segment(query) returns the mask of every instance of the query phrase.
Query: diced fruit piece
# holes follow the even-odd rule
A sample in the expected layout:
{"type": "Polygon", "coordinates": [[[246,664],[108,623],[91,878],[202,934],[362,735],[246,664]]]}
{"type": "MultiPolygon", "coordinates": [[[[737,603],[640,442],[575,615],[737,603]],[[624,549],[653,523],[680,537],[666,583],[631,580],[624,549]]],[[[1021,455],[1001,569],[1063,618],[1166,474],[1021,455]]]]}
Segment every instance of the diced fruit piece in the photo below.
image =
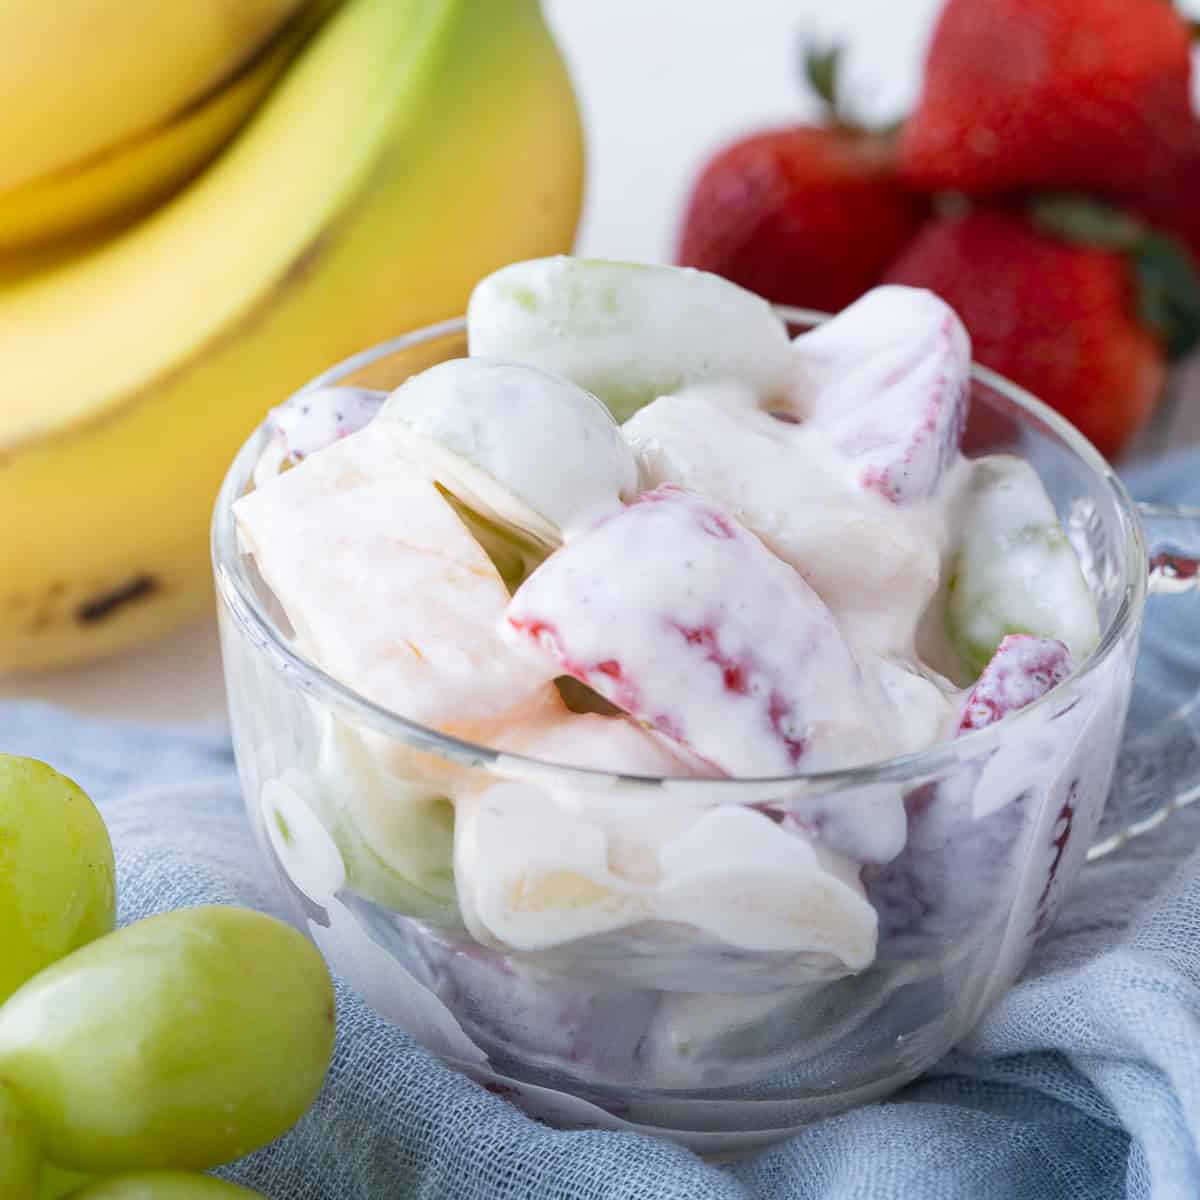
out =
{"type": "Polygon", "coordinates": [[[71,1195],[70,1200],[252,1200],[255,1196],[262,1200],[262,1194],[209,1176],[175,1171],[149,1171],[123,1174],[99,1180],[71,1195]]]}
{"type": "Polygon", "coordinates": [[[679,921],[691,920],[721,939],[752,951],[791,951],[809,955],[812,978],[831,977],[867,967],[875,956],[877,916],[864,897],[855,865],[794,832],[786,836],[763,814],[735,805],[721,805],[704,816],[683,835],[664,846],[660,856],[664,870],[662,917],[679,921]]]}
{"type": "Polygon", "coordinates": [[[627,927],[652,918],[654,904],[644,888],[613,873],[608,860],[608,843],[602,826],[563,809],[536,785],[506,781],[458,803],[455,856],[464,920],[471,933],[484,942],[530,952],[627,927]]]}
{"type": "Polygon", "coordinates": [[[626,775],[656,778],[684,778],[714,774],[711,769],[673,743],[623,716],[550,711],[539,719],[521,723],[503,731],[496,739],[496,748],[532,757],[542,761],[626,775]]]}
{"type": "Polygon", "coordinates": [[[334,1040],[334,997],[328,970],[314,947],[299,932],[266,915],[235,908],[212,907],[178,910],[129,925],[70,955],[31,980],[0,1009],[0,1073],[38,1130],[45,1156],[57,1164],[95,1173],[168,1166],[202,1170],[242,1156],[280,1136],[298,1120],[316,1098],[329,1064],[334,1040]]]}
{"type": "MultiPolygon", "coordinates": [[[[904,958],[942,953],[1009,921],[1013,896],[1024,894],[1022,876],[1035,890],[1027,898],[1031,903],[1043,889],[1036,907],[1040,922],[1060,868],[1077,800],[1080,764],[1087,761],[1093,774],[1088,787],[1094,797],[1101,795],[1110,759],[1096,751],[1095,732],[1109,726],[1105,704],[1091,710],[1079,703],[1053,714],[1051,739],[1038,743],[1018,736],[905,795],[908,834],[903,853],[887,864],[866,866],[862,876],[869,900],[880,913],[881,958],[904,958]],[[1041,828],[1046,843],[1027,840],[1041,828]]],[[[968,697],[956,736],[983,728],[1039,698],[1068,675],[1072,664],[1062,643],[1019,636],[1008,637],[968,697]]]]}
{"type": "Polygon", "coordinates": [[[1022,860],[1023,838],[1037,814],[1037,796],[1017,795],[1010,802],[986,814],[975,814],[970,775],[934,781],[910,793],[905,800],[909,835],[903,852],[887,864],[866,866],[861,874],[867,898],[879,915],[880,957],[885,960],[943,953],[960,944],[967,935],[979,933],[1009,907],[1011,890],[1022,860]]]}
{"type": "Polygon", "coordinates": [[[29,978],[75,949],[111,931],[115,921],[115,879],[113,853],[105,825],[89,798],[77,785],[42,762],[0,754],[0,1005],[29,978]]]}
{"type": "Polygon", "coordinates": [[[863,896],[854,865],[797,832],[787,833],[763,814],[732,804],[703,810],[665,803],[640,826],[644,870],[631,874],[616,869],[633,861],[611,812],[603,806],[591,813],[583,796],[560,804],[534,784],[504,783],[462,806],[456,844],[467,926],[485,942],[535,952],[657,920],[692,927],[718,943],[800,957],[797,969],[807,978],[828,978],[868,965],[874,953],[876,918],[863,896]]]}
{"type": "Polygon", "coordinates": [[[835,318],[796,339],[793,344],[794,386],[798,406],[856,468],[860,484],[897,504],[925,499],[935,492],[949,467],[957,460],[968,404],[971,349],[968,335],[953,310],[930,292],[902,287],[881,287],[874,289],[835,318]]]}
{"type": "Polygon", "coordinates": [[[631,715],[725,772],[736,775],[782,775],[821,765],[835,748],[839,761],[868,761],[876,752],[867,684],[831,613],[801,577],[717,506],[675,487],[662,486],[578,536],[549,558],[516,593],[506,614],[510,640],[537,649],[556,671],[573,675],[631,715]]]}
{"type": "Polygon", "coordinates": [[[38,1200],[41,1154],[36,1132],[12,1092],[4,1083],[0,1081],[0,1195],[6,1200],[38,1200]]]}
{"type": "Polygon", "coordinates": [[[837,312],[873,286],[916,230],[927,212],[927,202],[904,187],[896,177],[893,142],[885,137],[843,127],[796,126],[754,134],[724,149],[708,163],[694,185],[683,224],[677,255],[679,263],[719,274],[774,302],[837,312]]]}
{"type": "Polygon", "coordinates": [[[1106,189],[1137,187],[1144,178],[1155,174],[1195,130],[1190,98],[1190,35],[1187,21],[1171,4],[1148,0],[950,0],[943,9],[927,56],[922,94],[900,137],[901,169],[911,183],[933,189],[953,189],[971,193],[1039,188],[1106,189]]]}
{"type": "Polygon", "coordinates": [[[755,406],[752,397],[733,387],[726,389],[696,389],[661,398],[644,408],[624,427],[648,486],[672,482],[703,495],[729,511],[774,553],[797,570],[851,632],[881,653],[909,654],[913,630],[939,585],[942,516],[936,506],[896,505],[861,487],[841,456],[830,453],[828,442],[807,424],[783,421],[755,406]]]}
{"type": "Polygon", "coordinates": [[[1006,211],[977,209],[964,216],[935,218],[923,229],[886,275],[894,283],[930,288],[955,307],[969,330],[976,360],[1021,385],[1069,419],[1106,455],[1114,458],[1151,415],[1166,376],[1163,343],[1140,321],[1130,265],[1122,253],[1068,242],[1035,229],[1023,216],[1006,211]]]}
{"type": "Polygon", "coordinates": [[[255,480],[259,485],[271,476],[359,430],[375,417],[384,403],[387,393],[368,389],[345,386],[330,386],[300,392],[269,412],[266,424],[271,433],[271,444],[260,461],[255,480]]]}
{"type": "Polygon", "coordinates": [[[345,888],[387,909],[441,924],[451,923],[457,916],[453,863],[454,808],[451,800],[427,784],[402,778],[391,769],[387,752],[391,744],[381,735],[354,729],[332,717],[322,748],[320,772],[332,833],[346,867],[345,888]]]}
{"type": "Polygon", "coordinates": [[[984,728],[1031,703],[1068,677],[1073,668],[1069,651],[1062,642],[1019,634],[1005,637],[968,694],[958,732],[967,732],[984,728]]]}
{"type": "Polygon", "coordinates": [[[407,718],[440,728],[497,720],[553,691],[552,685],[502,642],[497,629],[510,595],[494,566],[430,479],[420,474],[397,447],[391,422],[376,421],[239,500],[234,510],[241,539],[294,629],[300,649],[345,684],[407,718]]]}
{"type": "Polygon", "coordinates": [[[471,357],[444,362],[417,374],[391,394],[380,418],[395,425],[415,463],[474,513],[537,539],[549,549],[561,544],[564,529],[576,528],[618,508],[621,499],[633,499],[637,490],[637,473],[633,458],[611,414],[597,398],[569,381],[528,365],[471,357]]]}
{"type": "Polygon", "coordinates": [[[527,363],[555,372],[596,394],[621,421],[658,396],[707,379],[738,379],[765,397],[785,390],[789,371],[786,328],[764,300],[717,276],[682,268],[560,257],[511,264],[478,283],[467,308],[470,354],[527,363]]]}
{"type": "Polygon", "coordinates": [[[1096,609],[1075,552],[1058,521],[1056,511],[1035,469],[1027,461],[997,454],[976,461],[961,504],[959,544],[950,566],[946,608],[948,632],[956,649],[973,673],[982,672],[1007,634],[1021,633],[1062,642],[1077,662],[1085,659],[1099,637],[1096,609]]]}

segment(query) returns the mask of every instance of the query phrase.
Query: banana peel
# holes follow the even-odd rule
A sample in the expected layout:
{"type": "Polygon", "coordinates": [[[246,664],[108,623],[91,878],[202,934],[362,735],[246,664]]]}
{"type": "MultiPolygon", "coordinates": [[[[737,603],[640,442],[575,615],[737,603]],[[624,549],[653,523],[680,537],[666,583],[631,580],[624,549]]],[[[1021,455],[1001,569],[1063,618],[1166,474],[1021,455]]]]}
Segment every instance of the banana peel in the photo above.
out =
{"type": "Polygon", "coordinates": [[[302,44],[332,5],[332,0],[313,0],[284,24],[222,83],[158,125],[79,162],[74,162],[0,193],[0,252],[19,251],[75,233],[141,216],[197,174],[215,156],[260,105],[302,44]]]}
{"type": "Polygon", "coordinates": [[[5,0],[0,9],[0,104],[7,117],[0,127],[0,190],[7,190],[88,161],[170,122],[214,93],[301,11],[308,0],[195,0],[168,4],[155,0],[5,0]]]}
{"type": "Polygon", "coordinates": [[[164,631],[212,605],[206,529],[220,479],[239,444],[272,406],[329,364],[381,339],[462,312],[474,281],[506,262],[569,249],[577,225],[582,192],[582,138],[571,84],[535,0],[347,0],[311,39],[251,122],[203,175],[141,223],[81,257],[0,291],[0,513],[0,670],[46,667],[105,654],[164,631]]]}

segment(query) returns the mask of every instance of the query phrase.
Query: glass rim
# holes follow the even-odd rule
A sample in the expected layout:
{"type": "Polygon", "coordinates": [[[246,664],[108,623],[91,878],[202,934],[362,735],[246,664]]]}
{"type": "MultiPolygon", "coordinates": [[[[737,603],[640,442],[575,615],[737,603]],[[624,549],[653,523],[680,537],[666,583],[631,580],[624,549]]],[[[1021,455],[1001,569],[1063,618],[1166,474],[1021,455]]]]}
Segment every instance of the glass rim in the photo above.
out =
{"type": "MultiPolygon", "coordinates": [[[[450,735],[412,720],[373,701],[332,676],[292,645],[258,598],[238,546],[232,506],[249,481],[266,436],[265,420],[239,449],[223,481],[212,516],[211,546],[214,575],[221,600],[300,689],[316,700],[414,748],[478,768],[492,768],[575,781],[579,786],[613,785],[703,788],[721,792],[770,787],[824,791],[927,777],[985,753],[1049,708],[1068,685],[1078,685],[1107,660],[1142,613],[1147,587],[1146,550],[1136,509],[1123,483],[1097,449],[1062,416],[1020,386],[988,368],[972,362],[971,377],[1005,397],[1046,426],[1110,493],[1120,520],[1123,536],[1121,599],[1094,649],[1068,678],[1019,711],[991,725],[917,751],[853,767],[761,777],[724,777],[646,776],[571,765],[506,751],[450,735]]],[[[345,377],[393,354],[466,331],[466,317],[456,317],[383,341],[334,364],[298,389],[295,395],[337,383],[345,377]]],[[[829,318],[829,313],[775,304],[774,311],[789,325],[815,326],[829,318]]]]}

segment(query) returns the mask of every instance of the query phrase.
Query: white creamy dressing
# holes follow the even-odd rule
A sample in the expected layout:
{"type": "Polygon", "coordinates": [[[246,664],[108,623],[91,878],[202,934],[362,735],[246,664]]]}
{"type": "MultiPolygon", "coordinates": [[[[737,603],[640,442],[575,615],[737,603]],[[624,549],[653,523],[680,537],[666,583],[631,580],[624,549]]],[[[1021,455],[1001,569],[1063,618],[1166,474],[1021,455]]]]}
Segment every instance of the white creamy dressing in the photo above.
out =
{"type": "MultiPolygon", "coordinates": [[[[799,804],[781,819],[724,803],[698,775],[782,775],[861,763],[917,750],[954,734],[964,696],[917,656],[917,628],[938,593],[951,547],[962,537],[960,499],[972,473],[955,445],[969,355],[954,314],[928,294],[887,288],[793,345],[782,384],[773,333],[740,304],[706,362],[737,363],[766,346],[768,362],[736,383],[728,370],[675,370],[657,283],[617,322],[605,302],[581,309],[596,330],[565,375],[611,382],[627,363],[632,328],[656,372],[682,389],[651,402],[621,429],[578,387],[526,367],[468,361],[435,367],[397,390],[384,419],[313,453],[328,416],[290,430],[307,457],[235,505],[241,541],[294,626],[299,648],[344,683],[408,718],[515,753],[627,775],[679,776],[666,790],[624,793],[547,775],[481,785],[481,773],[449,770],[439,782],[455,805],[454,874],[464,922],[480,942],[533,952],[662,923],[706,946],[793,954],[815,980],[862,969],[875,957],[876,917],[857,877],[861,861],[886,861],[904,846],[906,821],[898,789],[879,788],[830,812],[799,804]],[[513,595],[437,486],[555,551],[513,595]],[[641,721],[567,712],[550,681],[571,672],[641,721]],[[687,488],[630,504],[638,485],[687,488]]],[[[472,303],[472,347],[492,352],[527,334],[524,303],[492,312],[488,293],[472,303]]],[[[339,759],[337,787],[392,802],[361,753],[339,759]]],[[[526,359],[548,367],[571,365],[568,337],[526,359]]],[[[394,851],[380,856],[418,886],[430,863],[398,862],[394,851]]],[[[552,308],[567,269],[557,260],[543,268],[552,308]]],[[[362,742],[395,775],[406,751],[362,742]]],[[[702,329],[698,291],[672,330],[702,329]]],[[[359,810],[359,829],[378,825],[359,810]]]]}

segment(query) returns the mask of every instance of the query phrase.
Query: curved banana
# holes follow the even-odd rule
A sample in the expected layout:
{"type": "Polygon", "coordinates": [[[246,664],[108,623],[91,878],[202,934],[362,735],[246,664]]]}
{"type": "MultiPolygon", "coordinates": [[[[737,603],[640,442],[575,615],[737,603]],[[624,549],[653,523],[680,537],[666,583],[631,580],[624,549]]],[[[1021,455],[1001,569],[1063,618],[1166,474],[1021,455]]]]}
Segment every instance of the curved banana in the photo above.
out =
{"type": "Polygon", "coordinates": [[[189,0],[185,3],[137,0],[0,0],[0,109],[6,116],[0,127],[0,190],[7,190],[87,160],[162,125],[217,90],[304,4],[304,0],[189,0]]]}
{"type": "Polygon", "coordinates": [[[330,6],[329,0],[310,3],[273,33],[218,88],[163,123],[80,161],[75,161],[0,193],[0,253],[143,213],[203,168],[249,117],[282,74],[303,41],[330,6]]]}
{"type": "Polygon", "coordinates": [[[582,169],[580,128],[571,86],[535,0],[348,0],[316,33],[252,121],[204,174],[140,224],[82,257],[0,292],[0,669],[41,666],[103,653],[165,629],[212,604],[205,532],[219,480],[238,444],[269,408],[330,363],[385,337],[462,311],[474,281],[507,261],[569,249],[578,220],[582,169]]]}

